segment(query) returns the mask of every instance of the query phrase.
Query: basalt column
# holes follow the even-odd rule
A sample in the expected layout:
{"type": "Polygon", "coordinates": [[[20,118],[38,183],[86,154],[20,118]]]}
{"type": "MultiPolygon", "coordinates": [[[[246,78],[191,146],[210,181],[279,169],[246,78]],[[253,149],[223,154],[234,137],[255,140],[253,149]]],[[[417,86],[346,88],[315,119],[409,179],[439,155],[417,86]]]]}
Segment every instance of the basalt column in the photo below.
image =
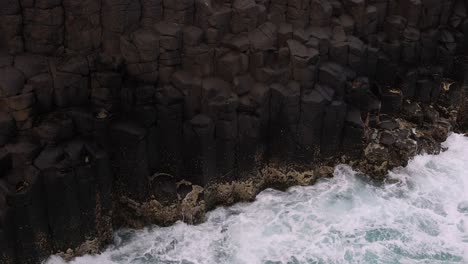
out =
{"type": "Polygon", "coordinates": [[[1,0],[0,5],[0,263],[37,263],[51,253],[92,246],[96,249],[110,241],[112,230],[126,223],[134,227],[157,223],[170,223],[180,219],[198,222],[212,204],[228,204],[243,198],[250,199],[269,183],[297,184],[327,175],[327,170],[315,170],[317,166],[333,167],[337,162],[348,162],[367,172],[376,172],[383,177],[387,170],[420,151],[437,152],[437,146],[452,129],[466,130],[468,117],[466,104],[468,35],[467,1],[461,0],[368,0],[69,0],[1,0]],[[291,174],[300,170],[313,171],[306,180],[290,181],[291,174]]]}

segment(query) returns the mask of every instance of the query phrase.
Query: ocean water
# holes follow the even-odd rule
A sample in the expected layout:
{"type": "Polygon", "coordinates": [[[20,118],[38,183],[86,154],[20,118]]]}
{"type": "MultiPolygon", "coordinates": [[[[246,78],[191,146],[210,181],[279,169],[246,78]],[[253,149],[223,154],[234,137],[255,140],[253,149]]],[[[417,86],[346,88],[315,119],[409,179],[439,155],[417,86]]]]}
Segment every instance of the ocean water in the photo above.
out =
{"type": "MultiPolygon", "coordinates": [[[[402,263],[468,263],[468,138],[453,133],[444,144],[449,150],[439,155],[423,155],[415,157],[407,167],[392,171],[389,176],[396,180],[383,185],[374,183],[364,176],[343,165],[337,167],[333,178],[321,181],[313,186],[292,188],[285,192],[267,190],[259,194],[255,202],[239,204],[226,208],[220,208],[208,214],[206,223],[195,226],[179,223],[169,227],[149,227],[140,231],[124,230],[115,233],[115,243],[100,255],[79,257],[70,263],[77,264],[109,264],[113,263],[126,264],[220,264],[227,263],[232,264],[373,263],[391,264],[402,263]]],[[[58,257],[51,257],[46,264],[65,263],[58,257]]]]}

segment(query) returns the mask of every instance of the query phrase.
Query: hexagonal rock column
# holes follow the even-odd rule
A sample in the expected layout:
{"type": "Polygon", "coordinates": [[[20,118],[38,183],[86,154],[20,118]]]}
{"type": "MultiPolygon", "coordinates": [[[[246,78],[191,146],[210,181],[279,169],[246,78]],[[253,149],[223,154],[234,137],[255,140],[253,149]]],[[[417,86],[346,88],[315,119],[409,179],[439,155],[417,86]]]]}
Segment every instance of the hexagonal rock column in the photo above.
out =
{"type": "Polygon", "coordinates": [[[189,180],[190,180],[197,184],[206,185],[209,181],[213,179],[216,172],[216,144],[214,136],[214,125],[211,119],[205,115],[198,115],[188,121],[184,124],[184,141],[185,145],[184,158],[184,170],[189,180]]]}
{"type": "Polygon", "coordinates": [[[300,118],[300,84],[292,82],[285,86],[278,84],[271,84],[270,111],[270,124],[269,128],[270,132],[269,139],[270,137],[270,154],[271,159],[279,163],[291,161],[294,161],[297,153],[297,146],[296,142],[298,138],[297,134],[298,130],[298,125],[300,118]]]}
{"type": "Polygon", "coordinates": [[[129,121],[117,121],[112,124],[110,131],[112,146],[112,160],[114,163],[116,190],[119,194],[137,198],[144,198],[147,192],[149,172],[148,158],[147,153],[147,132],[144,128],[133,122],[129,121]]]}
{"type": "MultiPolygon", "coordinates": [[[[11,234],[15,245],[15,249],[18,260],[22,263],[37,263],[37,259],[41,259],[47,256],[51,249],[51,240],[46,208],[47,203],[46,194],[47,189],[44,189],[41,176],[36,168],[32,170],[25,171],[23,176],[25,180],[17,180],[16,188],[16,192],[7,197],[7,201],[10,208],[7,214],[7,221],[11,221],[9,228],[13,229],[11,234]]],[[[17,177],[11,174],[10,181],[17,177]]]]}
{"type": "Polygon", "coordinates": [[[47,1],[43,0],[44,1],[37,1],[34,3],[24,2],[22,6],[23,10],[23,22],[24,24],[23,35],[25,43],[25,50],[32,53],[53,54],[58,48],[64,44],[64,11],[60,0],[47,1]]]}

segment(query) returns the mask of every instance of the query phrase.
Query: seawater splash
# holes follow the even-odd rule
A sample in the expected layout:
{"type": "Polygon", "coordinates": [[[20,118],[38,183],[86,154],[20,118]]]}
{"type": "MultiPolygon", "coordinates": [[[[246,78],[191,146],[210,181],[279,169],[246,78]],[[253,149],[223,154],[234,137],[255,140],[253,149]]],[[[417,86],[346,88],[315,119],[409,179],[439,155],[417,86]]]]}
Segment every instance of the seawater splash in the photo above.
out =
{"type": "MultiPolygon", "coordinates": [[[[285,192],[267,190],[259,194],[255,202],[240,204],[227,208],[220,208],[208,214],[207,222],[196,226],[179,223],[166,228],[154,227],[138,231],[124,230],[115,233],[115,244],[99,255],[79,257],[70,263],[77,264],[109,264],[113,263],[140,264],[160,263],[165,264],[262,264],[337,263],[468,263],[468,138],[453,133],[444,144],[449,150],[439,155],[423,155],[415,157],[406,168],[394,170],[389,175],[396,183],[378,185],[346,166],[338,166],[332,179],[323,180],[313,186],[292,188],[285,192]]],[[[59,257],[53,257],[46,263],[51,264],[64,263],[59,257]]]]}

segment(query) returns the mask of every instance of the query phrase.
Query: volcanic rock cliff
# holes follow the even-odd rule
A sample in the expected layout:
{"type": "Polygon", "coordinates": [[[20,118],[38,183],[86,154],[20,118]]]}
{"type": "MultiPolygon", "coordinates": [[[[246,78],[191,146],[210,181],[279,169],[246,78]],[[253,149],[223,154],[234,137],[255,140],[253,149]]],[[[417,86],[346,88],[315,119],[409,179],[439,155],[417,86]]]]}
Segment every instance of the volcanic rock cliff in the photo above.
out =
{"type": "Polygon", "coordinates": [[[316,179],[330,174],[332,166],[339,162],[348,163],[379,178],[390,168],[401,165],[410,157],[422,151],[436,152],[450,130],[467,127],[468,119],[463,87],[468,71],[468,25],[467,0],[0,0],[0,263],[36,263],[55,252],[76,249],[77,254],[106,245],[114,229],[123,226],[139,227],[148,224],[169,224],[179,219],[194,223],[201,221],[206,210],[217,205],[253,199],[256,193],[266,187],[284,188],[293,184],[311,184],[316,179]]]}

